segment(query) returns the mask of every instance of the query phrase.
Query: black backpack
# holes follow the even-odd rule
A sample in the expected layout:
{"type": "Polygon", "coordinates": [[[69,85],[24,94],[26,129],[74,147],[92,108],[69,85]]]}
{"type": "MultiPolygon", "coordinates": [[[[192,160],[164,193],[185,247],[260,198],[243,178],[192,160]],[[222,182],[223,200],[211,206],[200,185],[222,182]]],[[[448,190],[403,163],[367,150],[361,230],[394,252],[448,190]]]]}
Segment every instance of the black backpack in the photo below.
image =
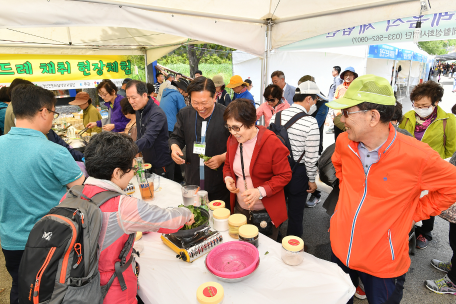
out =
{"type": "Polygon", "coordinates": [[[274,123],[270,123],[268,128],[277,135],[277,136],[281,141],[288,149],[290,153],[288,159],[291,168],[294,173],[296,165],[300,163],[305,153],[305,149],[297,162],[294,161],[293,154],[290,143],[287,129],[289,128],[300,119],[306,116],[311,116],[303,112],[297,113],[282,127],[281,120],[281,112],[276,113],[276,114],[274,123]]]}
{"type": "Polygon", "coordinates": [[[120,195],[120,193],[109,191],[104,191],[89,198],[82,193],[84,186],[74,186],[68,191],[65,199],[37,222],[31,230],[19,268],[19,303],[44,303],[48,304],[67,303],[102,303],[105,296],[115,277],[117,276],[123,291],[126,287],[122,274],[132,263],[133,253],[128,261],[125,261],[133,245],[135,234],[130,235],[119,257],[121,261],[116,263],[115,267],[116,271],[106,286],[100,286],[100,275],[98,270],[99,248],[98,241],[102,224],[102,212],[99,207],[107,201],[120,195]]]}

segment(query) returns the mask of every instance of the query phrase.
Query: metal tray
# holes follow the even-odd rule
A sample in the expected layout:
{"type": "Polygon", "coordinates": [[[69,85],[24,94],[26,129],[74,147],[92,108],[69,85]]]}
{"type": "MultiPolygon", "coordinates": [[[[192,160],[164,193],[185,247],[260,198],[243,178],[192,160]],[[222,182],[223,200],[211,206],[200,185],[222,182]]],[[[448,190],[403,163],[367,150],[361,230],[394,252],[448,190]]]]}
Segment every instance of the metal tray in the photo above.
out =
{"type": "Polygon", "coordinates": [[[209,272],[210,273],[218,279],[224,282],[230,283],[234,283],[242,281],[248,278],[256,271],[259,266],[260,262],[260,258],[258,261],[257,265],[253,271],[249,274],[245,276],[238,278],[233,279],[220,277],[211,272],[207,266],[206,261],[207,263],[207,254],[205,258],[204,264],[206,268],[209,272]]]}

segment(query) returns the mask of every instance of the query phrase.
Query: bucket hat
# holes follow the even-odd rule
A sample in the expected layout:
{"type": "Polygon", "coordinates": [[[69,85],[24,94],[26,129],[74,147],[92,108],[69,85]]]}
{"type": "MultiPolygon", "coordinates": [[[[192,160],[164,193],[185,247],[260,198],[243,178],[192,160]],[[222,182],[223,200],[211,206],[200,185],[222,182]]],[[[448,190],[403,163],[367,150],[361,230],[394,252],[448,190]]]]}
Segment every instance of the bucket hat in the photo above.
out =
{"type": "Polygon", "coordinates": [[[354,68],[352,67],[348,67],[346,68],[345,68],[343,72],[340,74],[340,78],[343,79],[344,79],[344,76],[345,72],[349,71],[353,73],[354,73],[355,77],[355,79],[358,78],[358,74],[356,73],[354,68]]]}
{"type": "Polygon", "coordinates": [[[90,98],[90,95],[86,92],[81,92],[77,93],[74,100],[68,103],[71,105],[81,105],[87,103],[90,98]]]}
{"type": "Polygon", "coordinates": [[[248,86],[248,84],[244,82],[240,75],[235,75],[230,78],[230,81],[228,85],[225,86],[229,88],[234,88],[243,85],[248,86]]]}
{"type": "Polygon", "coordinates": [[[220,87],[224,85],[225,85],[223,78],[223,76],[219,74],[214,76],[213,76],[212,80],[213,80],[215,87],[220,87]]]}

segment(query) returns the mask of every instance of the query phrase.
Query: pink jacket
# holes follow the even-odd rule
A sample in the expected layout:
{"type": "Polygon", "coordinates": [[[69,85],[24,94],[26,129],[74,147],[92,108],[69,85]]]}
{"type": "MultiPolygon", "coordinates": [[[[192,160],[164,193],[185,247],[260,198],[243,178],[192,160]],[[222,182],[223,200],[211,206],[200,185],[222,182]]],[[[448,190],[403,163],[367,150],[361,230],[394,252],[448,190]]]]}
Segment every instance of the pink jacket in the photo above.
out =
{"type": "Polygon", "coordinates": [[[257,120],[262,116],[264,115],[265,119],[265,126],[267,127],[269,126],[271,117],[276,113],[286,109],[290,107],[290,106],[286,99],[282,97],[282,103],[279,104],[274,108],[271,106],[266,102],[262,103],[258,109],[256,110],[257,120]]]}
{"type": "MultiPolygon", "coordinates": [[[[106,190],[116,191],[123,194],[104,203],[100,208],[103,214],[103,219],[101,231],[99,239],[99,247],[101,251],[99,258],[100,285],[106,285],[114,272],[115,262],[119,261],[119,255],[130,234],[139,231],[152,231],[162,233],[170,233],[175,232],[183,226],[191,217],[191,212],[186,208],[163,209],[155,205],[150,205],[145,201],[125,195],[123,191],[116,185],[110,181],[97,179],[90,177],[86,180],[83,194],[89,197],[106,190]]],[[[136,299],[137,291],[137,278],[133,270],[136,264],[133,262],[131,270],[126,270],[123,274],[127,287],[125,291],[121,290],[117,277],[113,282],[103,302],[105,304],[133,304],[137,303],[136,299]]],[[[127,255],[127,260],[130,258],[131,252],[127,255]]]]}

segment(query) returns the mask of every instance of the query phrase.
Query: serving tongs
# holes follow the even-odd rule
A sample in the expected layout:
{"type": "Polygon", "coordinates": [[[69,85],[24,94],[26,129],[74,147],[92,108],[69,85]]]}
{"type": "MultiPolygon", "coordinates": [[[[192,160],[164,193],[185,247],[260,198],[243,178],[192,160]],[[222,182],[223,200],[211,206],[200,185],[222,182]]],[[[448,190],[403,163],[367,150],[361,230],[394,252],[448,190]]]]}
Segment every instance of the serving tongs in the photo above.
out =
{"type": "Polygon", "coordinates": [[[77,134],[80,136],[84,133],[90,128],[86,127],[85,128],[77,134]]]}

